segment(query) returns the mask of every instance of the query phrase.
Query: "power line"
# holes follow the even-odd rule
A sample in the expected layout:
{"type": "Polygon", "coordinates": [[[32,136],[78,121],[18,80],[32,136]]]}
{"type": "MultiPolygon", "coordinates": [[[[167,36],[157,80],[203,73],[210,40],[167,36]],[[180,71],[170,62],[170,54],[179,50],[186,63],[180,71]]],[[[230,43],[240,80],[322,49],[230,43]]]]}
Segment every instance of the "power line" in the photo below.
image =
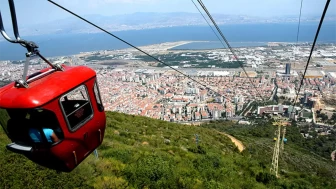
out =
{"type": "Polygon", "coordinates": [[[323,21],[329,5],[330,1],[331,0],[327,0],[326,4],[321,17],[318,27],[313,43],[307,63],[305,68],[304,73],[302,76],[299,88],[295,99],[293,103],[293,109],[291,114],[293,113],[294,107],[295,104],[298,98],[303,82],[306,72],[308,68],[313,51],[319,34],[323,21]]]}
{"type": "MultiPolygon", "coordinates": [[[[298,41],[299,37],[300,27],[301,18],[302,8],[303,0],[301,0],[300,10],[299,19],[297,33],[296,48],[298,45],[298,41]]],[[[294,68],[295,66],[295,59],[294,60],[294,68]]],[[[294,56],[295,57],[295,53],[294,56]]]]}
{"type": "Polygon", "coordinates": [[[220,95],[221,97],[220,93],[217,92],[208,87],[204,84],[191,77],[176,69],[164,62],[146,52],[128,42],[111,33],[95,24],[82,17],[66,8],[58,4],[51,0],[47,0],[51,3],[67,12],[80,19],[97,28],[104,32],[128,45],[141,52],[159,62],[165,65],[175,71],[179,73],[193,81],[198,84],[206,88],[207,90],[212,91],[216,94],[220,95]]]}
{"type": "MultiPolygon", "coordinates": [[[[224,48],[226,48],[225,44],[223,42],[219,37],[211,25],[208,21],[203,14],[194,1],[195,0],[191,0],[192,2],[195,6],[204,19],[207,23],[208,25],[216,36],[219,41],[220,41],[224,48]]],[[[248,90],[251,95],[251,92],[249,90],[248,88],[248,90]]],[[[247,77],[249,76],[245,73],[247,76],[247,77]]]]}
{"type": "Polygon", "coordinates": [[[297,39],[296,43],[298,43],[300,29],[300,25],[301,19],[302,8],[303,0],[301,0],[300,12],[299,16],[299,20],[297,32],[297,39]]]}
{"type": "Polygon", "coordinates": [[[225,46],[223,42],[219,37],[211,25],[205,17],[201,11],[193,0],[191,0],[192,2],[195,6],[204,19],[207,23],[213,32],[216,36],[219,41],[220,41],[224,48],[225,46]]]}
{"type": "Polygon", "coordinates": [[[197,0],[203,9],[205,11],[212,22],[223,39],[227,45],[233,55],[237,61],[240,65],[240,66],[243,70],[245,74],[256,91],[262,100],[264,100],[262,96],[253,83],[251,79],[248,75],[242,63],[239,59],[238,57],[233,50],[233,49],[230,45],[228,41],[225,37],[224,35],[218,26],[209,12],[201,0],[197,0]]]}
{"type": "MultiPolygon", "coordinates": [[[[300,10],[299,19],[298,28],[296,34],[296,49],[298,46],[299,40],[300,30],[301,20],[302,6],[303,0],[301,0],[300,10]]],[[[298,94],[298,89],[297,91],[295,86],[294,85],[294,90],[296,94],[297,96],[298,94]]],[[[294,68],[295,66],[295,51],[294,53],[294,68]]],[[[303,78],[303,75],[302,76],[303,78]]],[[[294,102],[295,104],[295,101],[294,102]]],[[[294,111],[294,108],[293,109],[294,111]]]]}
{"type": "MultiPolygon", "coordinates": [[[[296,40],[296,47],[298,46],[299,42],[300,28],[301,18],[302,8],[303,0],[301,0],[300,13],[299,18],[299,22],[297,31],[296,40]]],[[[317,83],[314,79],[315,84],[320,92],[321,92],[322,97],[324,97],[323,95],[323,91],[321,90],[320,85],[317,85],[317,83]]],[[[295,66],[295,59],[294,61],[294,68],[295,66]]],[[[294,56],[295,58],[295,53],[294,56]]]]}

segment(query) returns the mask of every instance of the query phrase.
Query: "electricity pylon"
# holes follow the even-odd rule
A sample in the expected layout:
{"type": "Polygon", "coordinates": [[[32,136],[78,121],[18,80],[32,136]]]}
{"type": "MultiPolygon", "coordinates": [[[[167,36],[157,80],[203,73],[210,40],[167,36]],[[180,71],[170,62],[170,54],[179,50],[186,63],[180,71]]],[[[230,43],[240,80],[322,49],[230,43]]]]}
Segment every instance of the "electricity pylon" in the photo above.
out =
{"type": "Polygon", "coordinates": [[[284,125],[283,130],[283,134],[281,144],[281,151],[284,151],[284,142],[285,140],[286,128],[284,124],[283,127],[284,125]]]}
{"type": "MultiPolygon", "coordinates": [[[[270,170],[271,173],[275,173],[276,177],[278,177],[278,164],[280,149],[280,143],[281,131],[281,127],[286,125],[286,123],[284,121],[280,120],[276,121],[272,124],[278,127],[278,130],[276,132],[277,138],[275,144],[273,153],[272,164],[270,170]]],[[[285,149],[284,148],[284,143],[285,133],[286,131],[284,126],[284,128],[283,135],[281,145],[281,150],[285,149]]]]}

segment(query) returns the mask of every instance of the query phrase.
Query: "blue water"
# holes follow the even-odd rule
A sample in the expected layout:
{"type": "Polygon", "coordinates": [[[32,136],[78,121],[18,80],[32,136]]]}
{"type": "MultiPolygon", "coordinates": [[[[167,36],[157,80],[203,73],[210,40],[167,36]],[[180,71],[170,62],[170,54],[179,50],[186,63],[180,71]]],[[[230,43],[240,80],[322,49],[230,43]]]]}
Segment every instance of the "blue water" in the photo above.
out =
{"type": "MultiPolygon", "coordinates": [[[[130,47],[105,33],[98,33],[96,34],[75,34],[49,35],[28,37],[24,37],[24,39],[33,41],[37,43],[42,54],[47,57],[56,56],[62,56],[75,54],[82,52],[100,50],[107,50],[127,48],[130,47]]],[[[286,23],[284,24],[240,24],[224,25],[220,26],[223,33],[233,47],[246,46],[255,46],[255,44],[260,44],[265,45],[266,42],[296,42],[297,27],[297,23],[286,23]]],[[[136,46],[146,45],[159,43],[186,40],[199,41],[219,41],[213,33],[211,29],[207,26],[185,26],[183,27],[177,27],[141,30],[113,32],[112,33],[136,46]]],[[[24,54],[26,50],[18,44],[12,44],[5,41],[0,41],[0,60],[21,60],[25,58],[24,54]]],[[[324,23],[319,34],[318,42],[336,43],[336,23],[324,23]]],[[[314,38],[318,23],[301,23],[299,39],[300,42],[311,42],[314,38]]],[[[189,44],[195,48],[207,48],[208,43],[200,43],[198,44],[189,44]]],[[[214,46],[210,44],[211,48],[222,48],[221,45],[214,46]]],[[[214,44],[221,44],[216,42],[214,44]]]]}

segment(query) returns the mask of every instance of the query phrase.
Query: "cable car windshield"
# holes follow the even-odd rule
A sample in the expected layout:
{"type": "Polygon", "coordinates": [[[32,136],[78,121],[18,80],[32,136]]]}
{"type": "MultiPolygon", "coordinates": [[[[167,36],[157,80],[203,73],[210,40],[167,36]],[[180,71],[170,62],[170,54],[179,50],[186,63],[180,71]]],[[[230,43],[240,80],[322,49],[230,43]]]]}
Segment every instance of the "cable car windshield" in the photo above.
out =
{"type": "Polygon", "coordinates": [[[65,95],[60,99],[62,109],[67,121],[70,130],[73,131],[77,130],[79,128],[89,120],[93,117],[93,112],[91,103],[89,99],[87,88],[86,89],[85,85],[82,85],[65,95]]]}
{"type": "Polygon", "coordinates": [[[45,144],[52,144],[58,142],[64,138],[63,133],[59,125],[56,115],[52,111],[44,109],[4,109],[0,108],[0,124],[13,142],[24,145],[33,145],[38,143],[45,144]]]}

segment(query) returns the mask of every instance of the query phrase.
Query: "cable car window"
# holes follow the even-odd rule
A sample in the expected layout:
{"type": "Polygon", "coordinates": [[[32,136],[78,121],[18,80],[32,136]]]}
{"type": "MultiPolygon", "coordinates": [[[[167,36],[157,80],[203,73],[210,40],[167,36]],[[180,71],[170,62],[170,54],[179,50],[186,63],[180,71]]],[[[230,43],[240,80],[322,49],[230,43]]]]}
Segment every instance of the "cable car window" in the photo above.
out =
{"type": "Polygon", "coordinates": [[[30,120],[30,125],[28,133],[29,133],[29,136],[33,143],[49,143],[49,144],[58,142],[64,138],[63,133],[61,129],[57,118],[54,112],[44,109],[33,109],[28,112],[26,118],[30,120]]]}
{"type": "Polygon", "coordinates": [[[71,131],[75,131],[87,121],[93,117],[93,112],[91,104],[87,90],[85,86],[81,85],[61,98],[61,105],[68,124],[69,128],[71,131]]]}
{"type": "Polygon", "coordinates": [[[95,97],[97,104],[99,112],[100,111],[104,111],[104,107],[102,102],[99,89],[98,84],[96,79],[94,86],[94,91],[95,97]]]}
{"type": "Polygon", "coordinates": [[[64,137],[57,118],[54,112],[44,109],[0,109],[0,124],[1,124],[12,141],[18,144],[26,145],[40,143],[40,144],[47,143],[51,144],[59,141],[63,139],[64,137]]]}
{"type": "Polygon", "coordinates": [[[27,111],[29,110],[25,109],[1,109],[0,112],[1,116],[0,120],[1,119],[0,123],[7,133],[8,137],[14,142],[18,143],[19,144],[26,144],[31,142],[29,139],[28,134],[28,130],[30,123],[28,119],[26,119],[27,111]]]}

